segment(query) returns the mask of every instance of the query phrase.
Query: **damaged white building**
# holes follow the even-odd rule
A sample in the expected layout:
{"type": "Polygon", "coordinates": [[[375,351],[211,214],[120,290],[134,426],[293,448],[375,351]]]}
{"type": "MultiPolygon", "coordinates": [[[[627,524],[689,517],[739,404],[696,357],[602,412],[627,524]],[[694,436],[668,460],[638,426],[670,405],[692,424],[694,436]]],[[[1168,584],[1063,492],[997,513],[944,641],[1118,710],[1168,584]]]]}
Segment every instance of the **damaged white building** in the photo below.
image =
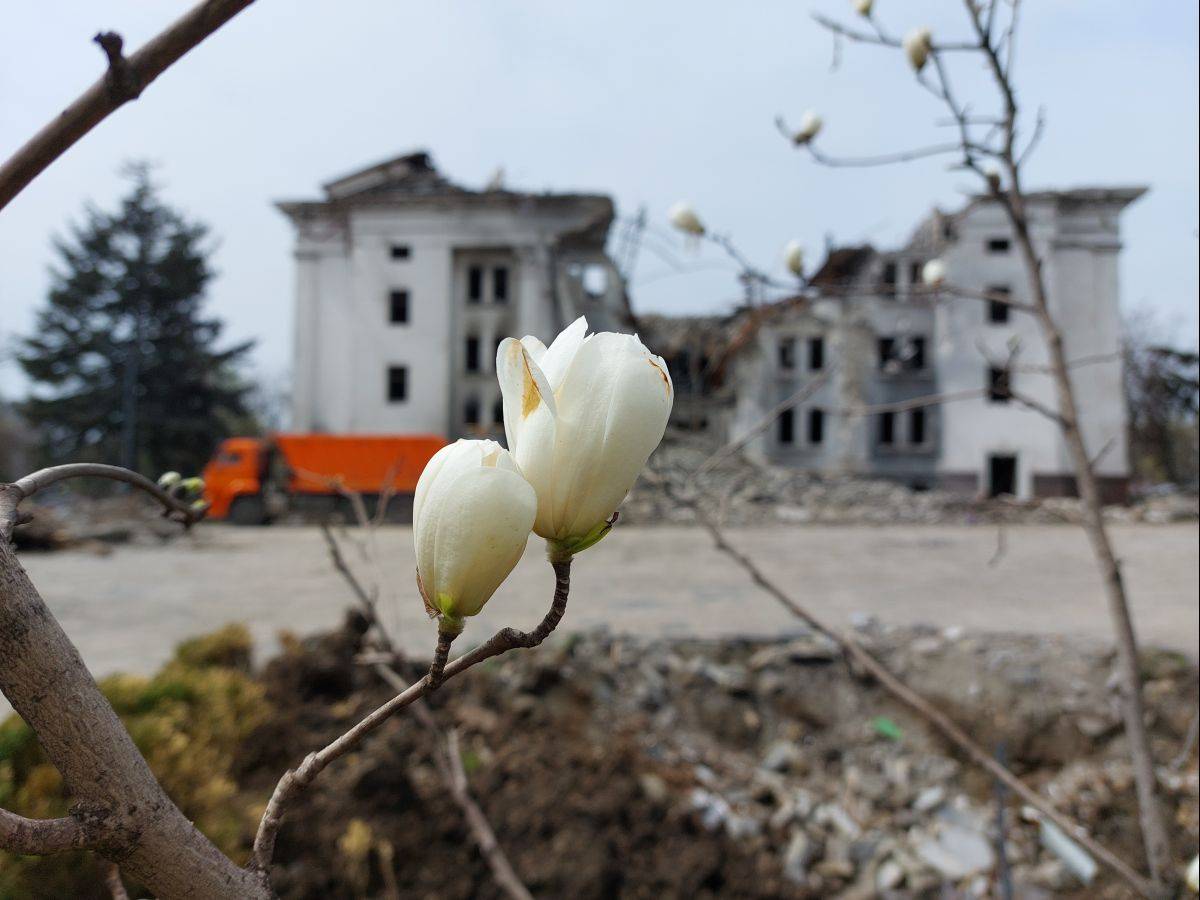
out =
{"type": "Polygon", "coordinates": [[[295,328],[293,366],[292,427],[297,431],[356,433],[428,433],[446,436],[502,436],[501,402],[493,370],[497,343],[506,336],[532,334],[548,342],[561,328],[583,313],[595,330],[628,330],[631,320],[624,283],[604,250],[615,209],[610,198],[602,194],[536,193],[507,190],[499,182],[477,191],[452,183],[436,169],[428,153],[416,151],[326,183],[322,199],[277,203],[296,228],[295,328]]]}
{"type": "MultiPolygon", "coordinates": [[[[1027,277],[1003,210],[988,198],[976,198],[956,214],[931,213],[904,248],[886,253],[867,246],[831,250],[805,296],[738,313],[723,325],[729,336],[723,352],[705,352],[703,384],[674,358],[685,426],[713,428],[728,438],[747,439],[747,452],[762,459],[827,473],[892,478],[916,487],[1021,497],[1067,495],[1075,492],[1071,463],[1056,421],[1014,400],[1014,394],[1054,411],[1057,402],[1043,339],[1033,317],[1003,303],[964,297],[934,296],[921,285],[921,269],[933,257],[945,261],[948,283],[973,293],[1007,296],[1028,303],[1027,277]],[[772,419],[771,410],[800,395],[804,399],[772,419]]],[[[1122,499],[1128,484],[1127,413],[1122,385],[1118,268],[1121,211],[1146,191],[1133,187],[1045,191],[1028,197],[1034,243],[1043,261],[1053,315],[1063,332],[1086,442],[1107,500],[1122,499]]]]}

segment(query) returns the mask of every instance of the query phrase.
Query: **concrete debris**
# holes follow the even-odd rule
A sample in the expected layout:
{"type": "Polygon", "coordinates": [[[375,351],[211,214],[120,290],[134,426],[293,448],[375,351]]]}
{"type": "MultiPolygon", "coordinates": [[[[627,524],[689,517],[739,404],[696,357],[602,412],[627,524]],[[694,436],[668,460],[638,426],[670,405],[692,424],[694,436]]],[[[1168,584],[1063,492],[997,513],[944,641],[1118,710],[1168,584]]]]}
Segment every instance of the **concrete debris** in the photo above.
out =
{"type": "MultiPolygon", "coordinates": [[[[663,810],[686,809],[702,832],[738,842],[750,852],[772,852],[783,882],[803,896],[990,896],[999,875],[994,784],[976,768],[957,762],[934,732],[877,686],[861,682],[837,660],[836,649],[802,631],[775,641],[652,640],[608,635],[584,638],[573,646],[563,683],[579,687],[581,674],[603,659],[611,668],[590,681],[621,684],[622,690],[601,695],[608,715],[647,715],[638,701],[638,682],[651,672],[664,709],[673,711],[666,727],[641,728],[641,742],[664,771],[657,779],[641,778],[641,792],[663,810]],[[870,724],[879,718],[894,722],[902,737],[883,740],[870,724]]],[[[872,621],[862,625],[881,660],[954,717],[986,747],[1004,742],[1010,763],[1060,807],[1112,844],[1114,822],[1135,823],[1136,801],[1119,729],[1096,726],[1112,720],[1112,700],[1103,685],[1113,660],[1104,648],[1078,645],[1062,638],[975,634],[960,628],[903,628],[872,621]],[[1029,690],[1026,676],[1007,678],[1013,671],[1036,675],[1036,690],[1029,690]],[[936,640],[939,652],[929,653],[923,644],[936,640]]],[[[1090,896],[1116,896],[1111,879],[1077,843],[1010,798],[1003,844],[1016,897],[1048,897],[1087,888],[1090,896]]],[[[1196,703],[1197,671],[1186,659],[1148,652],[1145,666],[1152,719],[1176,741],[1185,733],[1196,703]]],[[[1186,839],[1195,841],[1198,779],[1193,758],[1187,771],[1162,784],[1186,839]]]]}
{"type": "MultiPolygon", "coordinates": [[[[753,461],[738,451],[721,456],[709,466],[717,447],[699,438],[672,433],[651,458],[652,475],[641,478],[620,509],[623,522],[642,524],[680,524],[694,521],[694,512],[667,493],[662,480],[668,481],[674,496],[698,500],[709,515],[725,524],[739,526],[781,524],[987,523],[1078,524],[1082,518],[1081,502],[1074,498],[1040,498],[1022,502],[1009,497],[990,499],[940,490],[917,491],[895,482],[814,473],[753,461]],[[707,471],[693,475],[706,464],[707,471]]],[[[1197,520],[1198,505],[1195,493],[1158,493],[1127,506],[1111,506],[1105,511],[1110,521],[1160,523],[1197,520]]]]}

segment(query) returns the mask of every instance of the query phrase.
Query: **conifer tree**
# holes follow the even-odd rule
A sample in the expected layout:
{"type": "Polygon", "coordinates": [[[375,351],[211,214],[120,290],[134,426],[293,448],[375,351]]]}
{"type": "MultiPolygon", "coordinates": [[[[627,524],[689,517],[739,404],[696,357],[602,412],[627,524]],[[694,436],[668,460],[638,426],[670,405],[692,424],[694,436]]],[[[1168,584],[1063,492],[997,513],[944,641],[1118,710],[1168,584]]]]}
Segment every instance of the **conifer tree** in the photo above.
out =
{"type": "Polygon", "coordinates": [[[214,273],[209,264],[208,228],[163,203],[144,163],[127,167],[131,188],[114,214],[88,206],[82,224],[71,225],[68,238],[53,241],[57,256],[46,305],[38,312],[36,332],[20,341],[17,358],[34,386],[21,411],[39,436],[48,461],[76,460],[117,462],[150,475],[168,469],[197,472],[217,441],[246,419],[247,385],[239,375],[239,363],[254,343],[249,341],[221,348],[222,321],[204,315],[205,290],[214,273]]]}

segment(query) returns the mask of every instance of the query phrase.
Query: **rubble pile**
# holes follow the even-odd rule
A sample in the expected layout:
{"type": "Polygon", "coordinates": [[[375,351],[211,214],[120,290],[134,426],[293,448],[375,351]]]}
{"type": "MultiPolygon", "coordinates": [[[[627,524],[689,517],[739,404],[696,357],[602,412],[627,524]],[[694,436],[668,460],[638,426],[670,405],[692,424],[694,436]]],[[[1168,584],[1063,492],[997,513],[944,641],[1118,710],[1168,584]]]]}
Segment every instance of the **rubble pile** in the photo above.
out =
{"type": "MultiPolygon", "coordinates": [[[[1042,524],[1081,523],[1082,505],[1077,498],[1039,498],[1023,502],[1007,496],[991,499],[934,489],[919,491],[891,481],[827,475],[758,462],[739,452],[719,454],[711,442],[672,435],[651,458],[651,471],[640,479],[621,508],[622,522],[636,524],[687,524],[695,521],[695,512],[677,498],[698,502],[718,523],[737,526],[761,526],[781,523],[872,524],[1042,524]]],[[[1105,510],[1110,521],[1159,524],[1197,519],[1198,507],[1196,494],[1165,493],[1125,506],[1112,506],[1105,510]]]]}
{"type": "Polygon", "coordinates": [[[14,536],[18,548],[24,550],[56,550],[70,547],[85,548],[102,553],[107,552],[112,546],[131,543],[157,545],[179,538],[183,531],[178,524],[164,517],[156,503],[141,493],[100,498],[92,498],[68,494],[51,503],[30,503],[25,509],[33,515],[30,522],[15,529],[14,536]]]}

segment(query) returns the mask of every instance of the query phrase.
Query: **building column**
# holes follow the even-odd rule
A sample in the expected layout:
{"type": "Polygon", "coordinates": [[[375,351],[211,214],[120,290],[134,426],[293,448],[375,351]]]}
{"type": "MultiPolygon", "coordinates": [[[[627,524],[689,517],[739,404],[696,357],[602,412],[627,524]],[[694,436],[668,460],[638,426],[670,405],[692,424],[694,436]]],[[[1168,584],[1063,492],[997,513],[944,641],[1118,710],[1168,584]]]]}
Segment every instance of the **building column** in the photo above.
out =
{"type": "Polygon", "coordinates": [[[291,429],[302,432],[310,431],[317,416],[315,405],[317,401],[316,388],[320,368],[318,334],[319,330],[320,300],[318,287],[320,258],[316,251],[299,251],[295,252],[295,319],[293,325],[293,387],[291,401],[291,429]]]}
{"type": "Polygon", "coordinates": [[[517,334],[521,336],[533,334],[546,343],[552,340],[557,330],[557,312],[554,307],[553,288],[550,278],[551,249],[544,243],[516,247],[518,283],[516,316],[517,334]]]}

